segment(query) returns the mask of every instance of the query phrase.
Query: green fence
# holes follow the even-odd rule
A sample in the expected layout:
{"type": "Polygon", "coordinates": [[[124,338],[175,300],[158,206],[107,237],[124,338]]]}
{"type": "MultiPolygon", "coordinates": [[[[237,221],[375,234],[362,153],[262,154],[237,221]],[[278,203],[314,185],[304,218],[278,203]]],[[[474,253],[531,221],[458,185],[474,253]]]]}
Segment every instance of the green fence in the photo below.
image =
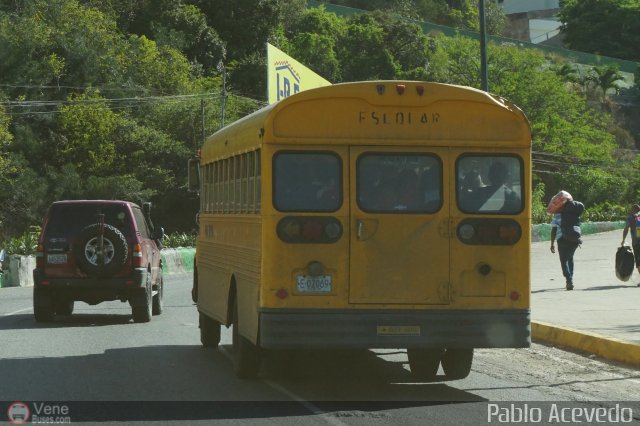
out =
{"type": "MultiPolygon", "coordinates": [[[[625,221],[621,221],[617,222],[585,222],[581,224],[581,230],[583,235],[587,235],[601,232],[605,232],[619,229],[623,229],[625,225],[625,221]]],[[[532,225],[531,236],[533,242],[542,241],[549,241],[551,233],[551,225],[549,224],[532,225]]]]}

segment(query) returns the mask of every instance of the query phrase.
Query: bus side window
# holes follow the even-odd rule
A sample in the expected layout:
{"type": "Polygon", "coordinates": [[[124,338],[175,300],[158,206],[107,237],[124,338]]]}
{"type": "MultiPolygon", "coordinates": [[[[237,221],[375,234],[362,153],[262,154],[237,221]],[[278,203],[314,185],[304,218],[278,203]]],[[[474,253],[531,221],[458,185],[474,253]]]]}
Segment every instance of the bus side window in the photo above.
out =
{"type": "Polygon", "coordinates": [[[261,159],[260,150],[256,150],[256,160],[255,164],[256,168],[256,186],[255,184],[256,192],[256,213],[260,213],[261,209],[261,159]]]}
{"type": "Polygon", "coordinates": [[[218,170],[219,162],[213,162],[212,179],[212,212],[218,212],[219,189],[219,185],[218,170]]]}
{"type": "Polygon", "coordinates": [[[206,209],[207,213],[211,213],[213,210],[213,164],[209,163],[206,167],[207,167],[206,176],[207,186],[206,193],[207,207],[206,209]]]}
{"type": "Polygon", "coordinates": [[[229,201],[230,197],[229,190],[229,159],[225,159],[221,161],[223,161],[222,182],[223,191],[222,210],[223,213],[229,213],[229,201]]]}
{"type": "Polygon", "coordinates": [[[247,154],[248,158],[248,190],[247,192],[248,212],[251,213],[255,212],[255,169],[255,152],[250,152],[247,154]]]}

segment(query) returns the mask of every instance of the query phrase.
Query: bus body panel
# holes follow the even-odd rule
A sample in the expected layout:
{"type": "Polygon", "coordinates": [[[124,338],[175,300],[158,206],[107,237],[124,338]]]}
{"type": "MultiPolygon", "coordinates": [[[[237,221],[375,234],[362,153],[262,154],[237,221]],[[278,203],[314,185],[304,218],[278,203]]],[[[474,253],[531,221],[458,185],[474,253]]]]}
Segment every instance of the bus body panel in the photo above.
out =
{"type": "Polygon", "coordinates": [[[262,250],[261,238],[262,230],[262,219],[258,216],[245,215],[243,218],[221,215],[201,214],[199,218],[200,229],[197,242],[198,300],[197,305],[199,311],[225,325],[229,325],[233,317],[233,307],[231,298],[237,297],[240,314],[244,320],[241,326],[242,334],[254,342],[257,342],[258,328],[258,314],[256,309],[260,293],[262,250]]]}

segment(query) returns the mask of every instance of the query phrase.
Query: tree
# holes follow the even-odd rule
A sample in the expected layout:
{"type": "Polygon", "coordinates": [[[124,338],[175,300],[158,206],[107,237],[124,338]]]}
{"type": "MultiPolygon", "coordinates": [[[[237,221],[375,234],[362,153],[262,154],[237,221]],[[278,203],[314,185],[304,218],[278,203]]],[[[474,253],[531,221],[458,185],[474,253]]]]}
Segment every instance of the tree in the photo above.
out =
{"type": "Polygon", "coordinates": [[[385,42],[385,34],[383,29],[370,14],[355,15],[348,23],[347,31],[338,44],[338,55],[342,68],[342,77],[344,81],[350,81],[380,79],[393,79],[399,71],[399,66],[385,42]]]}
{"type": "Polygon", "coordinates": [[[280,22],[289,21],[295,22],[303,12],[305,3],[301,0],[193,0],[189,2],[199,7],[207,17],[209,25],[214,28],[220,36],[226,43],[227,61],[239,61],[248,56],[265,50],[265,44],[269,38],[277,29],[280,22]]]}
{"type": "Polygon", "coordinates": [[[286,26],[284,35],[287,39],[289,48],[284,48],[285,51],[326,79],[333,82],[342,81],[342,68],[338,57],[337,48],[338,41],[345,36],[347,29],[347,24],[346,20],[326,11],[323,7],[307,9],[297,22],[286,26]]]}
{"type": "Polygon", "coordinates": [[[564,42],[570,49],[635,61],[640,61],[640,3],[636,0],[619,0],[615,1],[595,0],[564,0],[559,15],[562,24],[561,31],[564,36],[564,42]]]}
{"type": "Polygon", "coordinates": [[[590,73],[586,76],[586,80],[600,90],[602,94],[602,102],[607,98],[607,92],[611,89],[615,89],[616,93],[619,89],[618,82],[624,80],[624,77],[620,74],[618,66],[614,65],[607,65],[605,66],[596,66],[591,69],[590,73]]]}

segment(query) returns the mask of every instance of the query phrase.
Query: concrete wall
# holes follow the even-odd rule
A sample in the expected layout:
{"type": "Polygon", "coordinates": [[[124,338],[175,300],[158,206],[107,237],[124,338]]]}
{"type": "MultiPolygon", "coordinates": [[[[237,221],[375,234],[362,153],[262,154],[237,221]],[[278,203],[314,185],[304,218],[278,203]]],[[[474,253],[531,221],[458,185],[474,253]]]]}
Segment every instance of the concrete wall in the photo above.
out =
{"type": "MultiPolygon", "coordinates": [[[[32,272],[35,267],[35,256],[27,256],[11,255],[5,263],[1,281],[1,287],[13,287],[20,286],[24,287],[33,286],[33,274],[32,272]]],[[[177,249],[163,249],[162,253],[163,273],[167,274],[178,273],[188,273],[193,271],[195,248],[179,248],[177,249]]]]}

